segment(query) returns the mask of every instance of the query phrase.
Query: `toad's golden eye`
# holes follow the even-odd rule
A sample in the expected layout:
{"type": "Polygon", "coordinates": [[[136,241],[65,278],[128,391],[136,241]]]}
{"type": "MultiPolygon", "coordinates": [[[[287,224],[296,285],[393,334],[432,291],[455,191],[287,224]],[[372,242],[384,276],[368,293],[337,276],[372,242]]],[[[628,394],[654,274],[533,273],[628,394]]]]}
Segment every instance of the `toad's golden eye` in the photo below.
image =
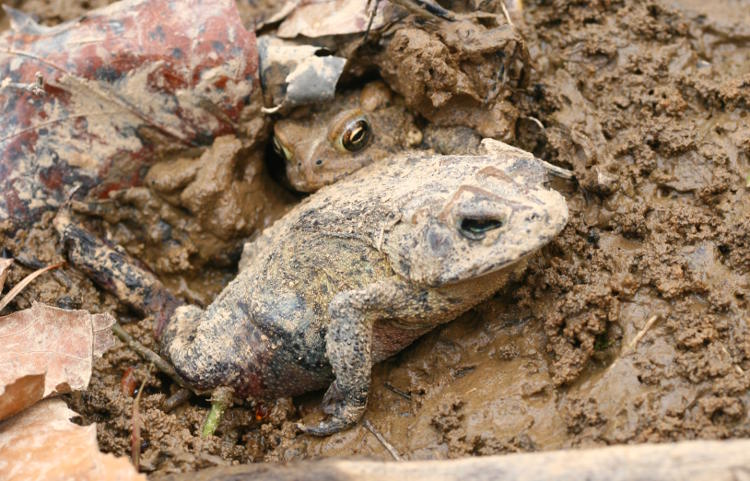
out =
{"type": "Polygon", "coordinates": [[[347,150],[351,152],[356,152],[364,148],[370,140],[370,127],[368,121],[364,118],[360,117],[348,123],[341,137],[341,145],[347,150]]]}

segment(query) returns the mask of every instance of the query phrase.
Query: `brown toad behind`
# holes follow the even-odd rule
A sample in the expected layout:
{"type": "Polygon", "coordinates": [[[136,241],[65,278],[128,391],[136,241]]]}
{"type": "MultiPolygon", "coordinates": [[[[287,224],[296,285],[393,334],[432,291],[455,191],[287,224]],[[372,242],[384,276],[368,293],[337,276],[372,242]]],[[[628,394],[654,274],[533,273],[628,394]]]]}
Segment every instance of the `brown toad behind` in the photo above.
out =
{"type": "Polygon", "coordinates": [[[562,195],[546,187],[549,166],[525,152],[493,140],[485,140],[486,154],[471,156],[441,156],[423,153],[407,153],[368,165],[345,179],[310,196],[246,247],[240,273],[204,311],[192,305],[179,308],[166,330],[162,346],[180,373],[200,390],[229,385],[238,396],[262,398],[295,395],[329,386],[324,401],[329,418],[319,425],[302,428],[312,434],[327,435],[353,425],[365,412],[372,364],[394,354],[437,325],[448,322],[497,291],[525,264],[524,259],[554,237],[566,224],[568,212],[562,195]]]}
{"type": "Polygon", "coordinates": [[[303,192],[312,192],[339,179],[372,162],[421,143],[422,135],[400,97],[394,95],[383,82],[373,81],[360,90],[343,93],[331,104],[298,111],[295,117],[277,121],[274,126],[274,149],[284,160],[287,180],[294,189],[303,192]]]}

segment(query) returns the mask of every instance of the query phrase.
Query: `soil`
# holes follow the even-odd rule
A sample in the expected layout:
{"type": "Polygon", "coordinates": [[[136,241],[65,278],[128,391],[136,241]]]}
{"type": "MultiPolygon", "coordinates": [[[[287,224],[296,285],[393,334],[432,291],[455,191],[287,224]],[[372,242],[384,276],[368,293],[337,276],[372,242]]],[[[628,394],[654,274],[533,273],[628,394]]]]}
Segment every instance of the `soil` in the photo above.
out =
{"type": "MultiPolygon", "coordinates": [[[[434,330],[397,355],[374,368],[371,396],[365,418],[406,459],[427,459],[610,444],[750,437],[750,320],[748,306],[750,258],[750,4],[745,0],[655,0],[638,2],[584,1],[528,2],[518,23],[534,63],[527,89],[517,94],[515,144],[550,162],[574,170],[579,181],[557,183],[569,203],[570,221],[565,231],[532,260],[524,278],[455,321],[434,330]]],[[[207,401],[197,399],[169,414],[160,407],[172,388],[165,377],[152,371],[120,343],[98,362],[89,390],[67,398],[84,423],[96,422],[102,450],[128,456],[133,398],[121,389],[121,376],[132,366],[138,379],[149,376],[141,401],[143,470],[155,476],[223,464],[355,455],[388,460],[391,456],[364,424],[321,440],[296,433],[293,424],[301,418],[310,423],[321,416],[321,392],[269,405],[232,408],[214,438],[201,439],[198,434],[207,410],[207,401]]],[[[65,270],[32,283],[14,307],[27,307],[32,299],[59,305],[114,311],[123,323],[134,318],[75,271],[65,270]]],[[[43,263],[59,260],[53,236],[43,223],[22,242],[43,263]]],[[[69,5],[29,2],[19,5],[53,22],[79,11],[69,5]]],[[[150,319],[128,323],[129,332],[153,346],[150,319]]],[[[6,284],[13,285],[25,272],[18,268],[6,284]]]]}

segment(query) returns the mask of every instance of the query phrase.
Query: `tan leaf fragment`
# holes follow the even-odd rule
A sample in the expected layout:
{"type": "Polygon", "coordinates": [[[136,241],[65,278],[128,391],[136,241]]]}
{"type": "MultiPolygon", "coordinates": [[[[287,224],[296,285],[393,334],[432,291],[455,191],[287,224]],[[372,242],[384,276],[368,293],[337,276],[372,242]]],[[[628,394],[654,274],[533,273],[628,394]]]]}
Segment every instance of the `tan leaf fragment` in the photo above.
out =
{"type": "Polygon", "coordinates": [[[2,291],[5,281],[7,277],[9,267],[13,263],[13,259],[0,258],[0,292],[2,291]]]}
{"type": "MultiPolygon", "coordinates": [[[[324,0],[303,2],[287,15],[285,19],[278,28],[276,35],[281,38],[294,38],[301,35],[312,38],[335,35],[344,35],[364,32],[367,28],[372,7],[367,0],[324,0]]],[[[380,2],[371,29],[376,30],[387,24],[394,15],[394,8],[387,2],[380,2]]]]}
{"type": "Polygon", "coordinates": [[[115,321],[110,314],[93,314],[80,310],[65,310],[34,302],[31,308],[0,317],[0,404],[0,421],[43,398],[52,395],[87,388],[90,379],[94,355],[98,357],[115,343],[110,330],[115,321]]]}
{"type": "Polygon", "coordinates": [[[31,407],[24,412],[0,423],[0,477],[7,481],[39,481],[71,480],[84,481],[93,480],[146,481],[146,476],[137,473],[128,460],[99,452],[97,445],[95,423],[88,426],[78,426],[68,420],[77,414],[70,410],[61,399],[48,399],[31,407]]]}

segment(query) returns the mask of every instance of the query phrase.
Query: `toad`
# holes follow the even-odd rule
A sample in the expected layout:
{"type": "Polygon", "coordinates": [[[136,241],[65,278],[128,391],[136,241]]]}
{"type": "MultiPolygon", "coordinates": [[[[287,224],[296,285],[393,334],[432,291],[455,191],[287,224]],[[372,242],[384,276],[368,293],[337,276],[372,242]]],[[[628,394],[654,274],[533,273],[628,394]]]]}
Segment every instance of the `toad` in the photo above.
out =
{"type": "Polygon", "coordinates": [[[302,192],[312,192],[339,179],[376,160],[418,145],[422,142],[422,133],[417,127],[413,116],[408,112],[401,97],[394,95],[382,81],[374,81],[365,85],[362,89],[344,93],[330,104],[309,109],[299,109],[289,118],[277,121],[274,126],[273,148],[285,163],[286,179],[294,190],[302,192]]]}
{"type": "Polygon", "coordinates": [[[199,391],[229,386],[237,397],[269,398],[295,395],[327,387],[323,408],[330,416],[319,424],[299,427],[313,435],[328,435],[356,424],[366,408],[372,365],[398,352],[426,332],[453,319],[493,294],[521,272],[529,255],[547,243],[566,225],[568,210],[563,196],[547,187],[548,174],[561,171],[537,159],[532,154],[486,138],[481,155],[441,156],[425,152],[407,152],[370,164],[342,180],[312,194],[244,248],[240,273],[205,310],[192,306],[178,307],[162,338],[162,348],[180,374],[199,391]]]}

